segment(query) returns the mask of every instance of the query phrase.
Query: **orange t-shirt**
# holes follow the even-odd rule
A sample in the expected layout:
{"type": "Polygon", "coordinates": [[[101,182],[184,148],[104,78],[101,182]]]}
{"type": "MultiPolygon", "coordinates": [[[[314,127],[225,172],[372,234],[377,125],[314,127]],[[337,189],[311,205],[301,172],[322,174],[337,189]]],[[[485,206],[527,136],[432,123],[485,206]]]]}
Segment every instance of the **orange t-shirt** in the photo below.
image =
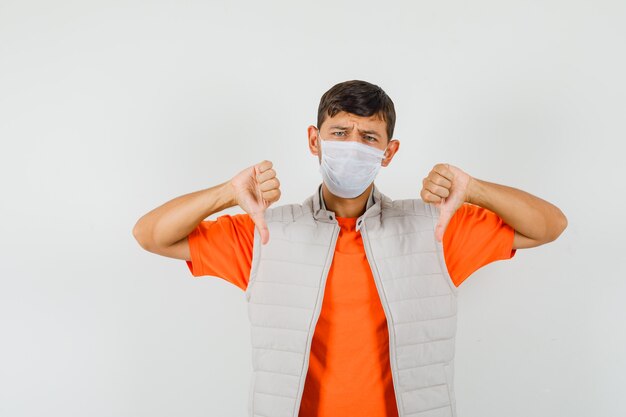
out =
{"type": "MultiPolygon", "coordinates": [[[[327,279],[321,311],[312,340],[309,365],[298,417],[342,417],[346,415],[366,415],[372,417],[398,417],[389,361],[389,343],[387,323],[371,270],[367,261],[360,232],[356,231],[356,218],[335,217],[341,228],[327,279]]],[[[443,245],[445,262],[454,284],[458,287],[468,276],[481,267],[494,261],[512,258],[517,250],[512,248],[514,230],[492,211],[465,202],[455,213],[444,232],[443,245]]],[[[185,262],[194,277],[209,275],[221,278],[245,290],[247,286],[251,267],[254,232],[254,224],[248,214],[221,215],[215,220],[203,220],[188,236],[191,260],[185,262]]]]}

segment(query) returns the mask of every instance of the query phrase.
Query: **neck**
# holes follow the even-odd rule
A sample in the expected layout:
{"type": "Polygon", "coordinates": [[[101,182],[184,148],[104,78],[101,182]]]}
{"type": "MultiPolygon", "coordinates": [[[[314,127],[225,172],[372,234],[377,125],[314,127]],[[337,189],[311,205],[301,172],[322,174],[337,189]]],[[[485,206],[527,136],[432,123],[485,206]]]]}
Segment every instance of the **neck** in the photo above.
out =
{"type": "Polygon", "coordinates": [[[336,216],[354,218],[358,217],[364,213],[366,208],[368,198],[374,183],[369,185],[365,191],[359,196],[352,198],[343,198],[335,196],[327,189],[324,183],[322,185],[322,195],[327,210],[334,212],[336,216]]]}

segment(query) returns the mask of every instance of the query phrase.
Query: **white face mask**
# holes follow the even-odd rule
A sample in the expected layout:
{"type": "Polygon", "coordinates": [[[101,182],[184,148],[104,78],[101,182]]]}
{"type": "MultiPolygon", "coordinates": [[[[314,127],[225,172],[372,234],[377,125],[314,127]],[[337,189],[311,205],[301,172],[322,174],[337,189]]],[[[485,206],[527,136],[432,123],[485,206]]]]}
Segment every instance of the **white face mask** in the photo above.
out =
{"type": "Polygon", "coordinates": [[[326,185],[332,194],[342,198],[353,198],[361,195],[374,180],[380,170],[385,151],[358,142],[338,140],[339,141],[322,140],[318,133],[321,149],[321,162],[319,170],[326,185]]]}

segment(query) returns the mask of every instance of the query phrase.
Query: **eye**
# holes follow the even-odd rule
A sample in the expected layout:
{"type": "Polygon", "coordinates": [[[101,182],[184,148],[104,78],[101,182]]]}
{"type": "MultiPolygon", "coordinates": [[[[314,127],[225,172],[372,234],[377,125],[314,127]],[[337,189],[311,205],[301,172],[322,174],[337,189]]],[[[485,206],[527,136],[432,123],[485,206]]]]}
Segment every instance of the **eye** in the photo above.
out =
{"type": "Polygon", "coordinates": [[[369,135],[365,137],[370,138],[367,140],[372,141],[376,141],[377,139],[372,136],[369,136],[369,135]],[[370,139],[372,140],[369,140],[370,139]]]}
{"type": "Polygon", "coordinates": [[[333,132],[333,135],[337,135],[341,133],[346,133],[344,132],[333,132]]]}

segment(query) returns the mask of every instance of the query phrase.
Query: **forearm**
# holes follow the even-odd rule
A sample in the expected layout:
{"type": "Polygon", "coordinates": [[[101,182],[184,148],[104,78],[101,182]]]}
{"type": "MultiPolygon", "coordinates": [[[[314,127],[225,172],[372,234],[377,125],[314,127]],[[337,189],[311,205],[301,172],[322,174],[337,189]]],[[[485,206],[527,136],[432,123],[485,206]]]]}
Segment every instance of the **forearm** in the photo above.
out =
{"type": "Polygon", "coordinates": [[[567,225],[567,219],[558,207],[540,198],[518,189],[473,178],[469,182],[467,202],[480,206],[494,212],[506,223],[521,234],[532,239],[544,242],[552,241],[560,235],[567,225]]]}
{"type": "Polygon", "coordinates": [[[133,235],[142,247],[167,247],[179,241],[189,235],[201,221],[212,214],[237,204],[229,181],[223,183],[210,188],[183,195],[171,200],[147,213],[138,220],[133,230],[133,235]]]}

